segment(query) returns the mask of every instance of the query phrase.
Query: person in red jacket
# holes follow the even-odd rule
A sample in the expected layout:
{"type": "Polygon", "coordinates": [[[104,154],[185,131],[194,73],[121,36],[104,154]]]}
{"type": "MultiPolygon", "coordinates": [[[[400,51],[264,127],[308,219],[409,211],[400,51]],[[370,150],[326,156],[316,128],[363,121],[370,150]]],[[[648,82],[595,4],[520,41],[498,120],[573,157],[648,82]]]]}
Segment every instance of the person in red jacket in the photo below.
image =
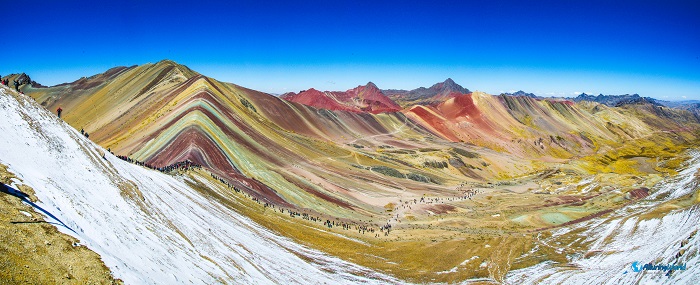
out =
{"type": "Polygon", "coordinates": [[[63,110],[62,109],[60,106],[57,110],[57,114],[59,118],[61,118],[61,114],[63,110]]]}

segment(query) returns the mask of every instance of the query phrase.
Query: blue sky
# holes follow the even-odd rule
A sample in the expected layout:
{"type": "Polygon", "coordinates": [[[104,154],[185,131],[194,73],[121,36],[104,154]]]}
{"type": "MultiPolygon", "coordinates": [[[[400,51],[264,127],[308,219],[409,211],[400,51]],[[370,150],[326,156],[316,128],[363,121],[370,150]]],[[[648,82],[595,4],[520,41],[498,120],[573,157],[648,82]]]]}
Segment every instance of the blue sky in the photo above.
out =
{"type": "Polygon", "coordinates": [[[307,89],[344,90],[372,81],[381,88],[408,89],[431,85],[450,77],[467,88],[496,94],[520,89],[540,95],[571,96],[577,92],[613,94],[635,93],[665,99],[700,99],[700,1],[491,1],[278,1],[117,1],[102,3],[71,1],[22,1],[15,11],[3,10],[4,41],[0,46],[0,74],[25,72],[44,85],[53,85],[102,72],[111,67],[156,62],[165,58],[174,60],[210,77],[266,92],[277,93],[307,89]]]}

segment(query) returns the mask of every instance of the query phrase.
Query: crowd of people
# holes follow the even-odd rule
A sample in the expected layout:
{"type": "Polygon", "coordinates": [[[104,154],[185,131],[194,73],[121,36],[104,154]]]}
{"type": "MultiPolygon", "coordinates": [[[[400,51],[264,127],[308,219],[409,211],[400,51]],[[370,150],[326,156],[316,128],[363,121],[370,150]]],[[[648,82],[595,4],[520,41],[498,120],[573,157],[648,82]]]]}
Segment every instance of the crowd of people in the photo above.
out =
{"type": "MultiPolygon", "coordinates": [[[[389,223],[388,223],[385,225],[380,227],[380,232],[384,233],[384,236],[388,236],[392,228],[391,224],[389,223]]],[[[378,238],[378,235],[377,236],[378,238]]]]}
{"type": "Polygon", "coordinates": [[[121,159],[130,163],[138,165],[144,167],[152,169],[157,170],[158,168],[150,164],[140,161],[133,159],[127,156],[120,155],[116,155],[117,158],[121,159]]]}
{"type": "Polygon", "coordinates": [[[127,162],[158,171],[165,173],[169,173],[175,171],[187,171],[193,169],[200,169],[203,167],[200,165],[192,162],[188,160],[177,162],[170,165],[159,167],[154,166],[154,165],[133,159],[127,156],[119,155],[114,155],[118,158],[127,162]]]}
{"type": "MultiPolygon", "coordinates": [[[[336,227],[340,227],[344,230],[357,230],[359,234],[375,233],[376,229],[370,226],[353,223],[350,223],[328,219],[322,222],[324,226],[330,229],[336,227]]],[[[280,213],[288,212],[291,218],[300,217],[303,219],[314,222],[318,222],[320,223],[323,219],[319,217],[311,215],[307,213],[301,213],[296,211],[290,210],[280,209],[280,213]]],[[[271,207],[268,203],[265,207],[271,207]]]]}
{"type": "Polygon", "coordinates": [[[162,167],[156,169],[160,171],[168,173],[170,172],[177,171],[186,171],[194,169],[200,169],[203,167],[200,165],[195,163],[188,160],[184,161],[176,162],[170,165],[169,165],[162,167]]]}
{"type": "MultiPolygon", "coordinates": [[[[425,204],[437,204],[441,203],[458,201],[465,200],[471,200],[476,195],[484,191],[480,189],[466,189],[464,190],[459,190],[460,194],[453,197],[424,197],[405,200],[399,200],[401,204],[402,209],[407,209],[412,210],[412,205],[425,204]]],[[[393,209],[395,210],[399,210],[398,206],[393,209]]],[[[398,217],[395,218],[398,220],[398,217]]]]}
{"type": "MultiPolygon", "coordinates": [[[[350,223],[328,219],[322,222],[324,226],[330,229],[336,227],[340,227],[344,230],[357,230],[359,234],[375,233],[376,229],[370,226],[364,225],[362,224],[350,223]]],[[[286,210],[292,218],[301,217],[302,219],[314,222],[319,222],[319,223],[323,220],[322,218],[313,216],[307,213],[301,213],[296,211],[290,210],[286,210]]],[[[281,213],[285,213],[285,209],[280,209],[281,213]]],[[[386,234],[388,236],[388,230],[386,234]]],[[[375,237],[379,237],[376,234],[375,237]]]]}

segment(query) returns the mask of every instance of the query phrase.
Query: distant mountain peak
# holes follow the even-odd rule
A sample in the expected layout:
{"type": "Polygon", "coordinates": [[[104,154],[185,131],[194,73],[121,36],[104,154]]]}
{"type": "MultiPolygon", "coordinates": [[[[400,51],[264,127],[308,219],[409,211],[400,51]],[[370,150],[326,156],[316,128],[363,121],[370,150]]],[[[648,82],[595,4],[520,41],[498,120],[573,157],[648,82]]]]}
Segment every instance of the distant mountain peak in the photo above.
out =
{"type": "Polygon", "coordinates": [[[461,94],[468,94],[472,92],[469,89],[465,88],[458,84],[451,78],[447,78],[445,81],[437,83],[428,88],[420,87],[409,91],[405,90],[382,90],[393,100],[403,102],[404,106],[415,104],[422,104],[427,105],[439,103],[461,94]]]}
{"type": "Polygon", "coordinates": [[[444,82],[435,84],[429,88],[439,92],[457,92],[465,94],[470,92],[469,90],[456,83],[455,81],[450,78],[447,78],[444,82]]]}
{"type": "Polygon", "coordinates": [[[371,82],[368,82],[365,86],[365,87],[373,89],[375,89],[379,90],[379,88],[374,83],[370,81],[371,82]]]}

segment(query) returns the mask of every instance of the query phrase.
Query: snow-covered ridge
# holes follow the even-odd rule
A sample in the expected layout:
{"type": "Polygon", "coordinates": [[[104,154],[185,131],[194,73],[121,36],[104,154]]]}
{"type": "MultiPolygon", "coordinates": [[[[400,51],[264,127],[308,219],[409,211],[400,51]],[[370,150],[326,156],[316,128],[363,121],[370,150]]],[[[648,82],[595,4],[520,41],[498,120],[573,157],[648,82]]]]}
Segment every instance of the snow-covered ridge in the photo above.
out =
{"type": "MultiPolygon", "coordinates": [[[[598,218],[566,228],[555,231],[551,237],[542,242],[554,246],[560,237],[578,229],[585,230],[577,235],[591,244],[588,249],[589,254],[569,256],[569,263],[566,267],[550,262],[545,262],[531,267],[509,272],[506,277],[506,283],[513,284],[700,284],[700,205],[696,202],[689,206],[673,210],[660,217],[653,212],[664,202],[690,194],[699,189],[696,174],[700,166],[700,152],[694,150],[686,168],[673,178],[658,184],[654,187],[654,193],[642,201],[619,209],[606,218],[598,218]],[[674,271],[668,277],[665,271],[649,271],[635,272],[632,263],[636,261],[641,265],[649,263],[657,265],[686,265],[686,269],[674,271]]],[[[563,243],[560,247],[567,247],[563,243]]]]}
{"type": "Polygon", "coordinates": [[[117,278],[124,280],[126,284],[208,284],[217,283],[240,284],[278,284],[399,283],[395,279],[299,245],[288,239],[279,236],[189,187],[184,180],[127,163],[113,156],[27,97],[0,86],[0,162],[25,183],[34,189],[39,200],[37,204],[60,220],[66,227],[58,227],[60,231],[80,239],[82,243],[99,254],[117,278]],[[312,263],[300,258],[297,254],[308,257],[312,263]]]}

